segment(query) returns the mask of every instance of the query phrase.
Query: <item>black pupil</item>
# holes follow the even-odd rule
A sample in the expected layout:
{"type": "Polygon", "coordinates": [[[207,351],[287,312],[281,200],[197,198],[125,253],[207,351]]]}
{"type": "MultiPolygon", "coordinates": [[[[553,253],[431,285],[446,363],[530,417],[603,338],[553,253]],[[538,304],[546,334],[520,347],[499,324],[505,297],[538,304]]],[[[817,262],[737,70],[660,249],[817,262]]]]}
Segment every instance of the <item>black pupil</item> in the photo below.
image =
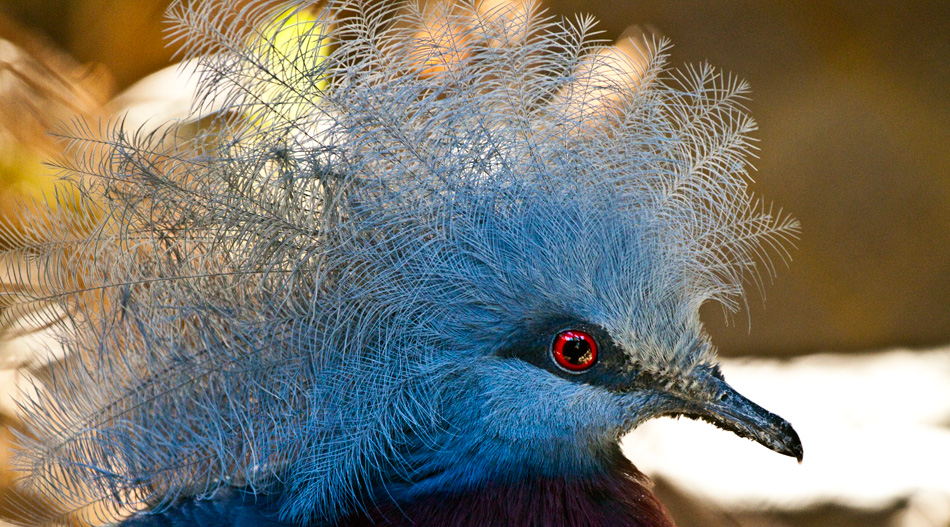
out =
{"type": "Polygon", "coordinates": [[[567,340],[564,344],[562,353],[565,360],[572,365],[580,365],[588,363],[592,357],[592,348],[590,344],[586,339],[575,337],[567,340]]]}

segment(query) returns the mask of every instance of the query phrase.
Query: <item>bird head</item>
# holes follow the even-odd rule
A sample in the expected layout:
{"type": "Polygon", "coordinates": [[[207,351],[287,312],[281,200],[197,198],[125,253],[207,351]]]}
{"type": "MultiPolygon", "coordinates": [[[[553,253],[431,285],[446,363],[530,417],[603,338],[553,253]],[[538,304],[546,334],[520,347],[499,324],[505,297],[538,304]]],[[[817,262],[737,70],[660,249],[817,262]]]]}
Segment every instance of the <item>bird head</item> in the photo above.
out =
{"type": "Polygon", "coordinates": [[[419,472],[425,475],[408,492],[418,495],[534,476],[591,475],[607,470],[620,438],[644,421],[661,416],[683,416],[702,420],[800,460],[803,446],[789,423],[739,394],[725,380],[717,364],[715,350],[699,319],[699,309],[709,292],[702,286],[709,278],[690,274],[693,267],[667,228],[656,230],[634,210],[624,209],[624,194],[608,187],[578,195],[577,188],[564,197],[549,192],[490,213],[457,215],[444,241],[411,251],[413,260],[423,255],[425,289],[416,290],[412,301],[434,294],[423,323],[408,331],[422,330],[433,337],[432,369],[448,372],[436,396],[444,430],[422,456],[419,472]]]}

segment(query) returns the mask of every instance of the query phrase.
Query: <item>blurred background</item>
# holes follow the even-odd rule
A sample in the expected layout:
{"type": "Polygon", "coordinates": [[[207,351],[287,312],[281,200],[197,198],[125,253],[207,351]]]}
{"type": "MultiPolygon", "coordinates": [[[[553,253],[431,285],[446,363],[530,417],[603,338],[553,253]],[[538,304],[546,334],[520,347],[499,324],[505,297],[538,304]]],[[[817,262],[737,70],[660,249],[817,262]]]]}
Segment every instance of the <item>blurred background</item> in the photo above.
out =
{"type": "MultiPolygon", "coordinates": [[[[657,481],[658,491],[683,527],[729,525],[950,526],[950,264],[950,8],[944,2],[762,1],[642,0],[547,0],[544,4],[555,14],[591,13],[600,20],[605,39],[613,40],[632,30],[671,38],[673,65],[706,61],[751,82],[753,97],[748,105],[760,126],[754,190],[801,220],[802,234],[787,269],[783,264],[763,296],[751,291],[748,309],[728,317],[714,305],[703,316],[724,358],[726,375],[739,390],[796,424],[806,448],[802,467],[699,423],[659,421],[633,433],[625,442],[629,455],[657,481]]],[[[104,116],[137,103],[126,95],[121,106],[108,102],[144,77],[171,64],[175,49],[166,47],[161,33],[167,0],[0,0],[0,207],[50,190],[53,172],[41,163],[59,148],[45,132],[73,115],[104,116]]],[[[17,424],[9,398],[0,400],[0,488],[14,477],[4,470],[9,427],[17,424]]],[[[21,355],[0,353],[0,385],[13,386],[21,355]]],[[[5,513],[0,489],[0,523],[5,513]]]]}

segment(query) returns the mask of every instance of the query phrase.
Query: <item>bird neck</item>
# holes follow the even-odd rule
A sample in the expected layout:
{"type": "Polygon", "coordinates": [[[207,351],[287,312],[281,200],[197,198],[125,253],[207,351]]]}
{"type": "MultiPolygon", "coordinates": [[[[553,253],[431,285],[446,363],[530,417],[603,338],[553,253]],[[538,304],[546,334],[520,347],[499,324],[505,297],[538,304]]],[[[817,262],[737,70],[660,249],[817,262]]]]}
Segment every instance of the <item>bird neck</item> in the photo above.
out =
{"type": "Polygon", "coordinates": [[[673,520],[651,491],[652,483],[625,458],[621,456],[603,473],[580,477],[536,477],[501,483],[489,483],[461,492],[436,492],[406,501],[379,499],[363,512],[341,520],[335,527],[466,527],[470,526],[487,527],[674,527],[673,520]]]}

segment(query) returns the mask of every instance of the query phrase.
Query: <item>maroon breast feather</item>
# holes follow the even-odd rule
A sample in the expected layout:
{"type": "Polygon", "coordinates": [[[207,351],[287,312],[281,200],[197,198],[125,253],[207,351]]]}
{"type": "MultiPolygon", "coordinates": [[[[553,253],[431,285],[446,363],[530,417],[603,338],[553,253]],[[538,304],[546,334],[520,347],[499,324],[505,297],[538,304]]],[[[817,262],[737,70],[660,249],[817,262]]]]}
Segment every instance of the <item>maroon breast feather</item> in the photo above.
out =
{"type": "Polygon", "coordinates": [[[652,492],[652,482],[624,457],[615,461],[607,472],[593,477],[541,477],[504,484],[493,483],[465,492],[431,494],[410,502],[399,503],[384,499],[379,500],[364,513],[351,516],[338,523],[338,527],[675,527],[672,518],[652,492]]]}

